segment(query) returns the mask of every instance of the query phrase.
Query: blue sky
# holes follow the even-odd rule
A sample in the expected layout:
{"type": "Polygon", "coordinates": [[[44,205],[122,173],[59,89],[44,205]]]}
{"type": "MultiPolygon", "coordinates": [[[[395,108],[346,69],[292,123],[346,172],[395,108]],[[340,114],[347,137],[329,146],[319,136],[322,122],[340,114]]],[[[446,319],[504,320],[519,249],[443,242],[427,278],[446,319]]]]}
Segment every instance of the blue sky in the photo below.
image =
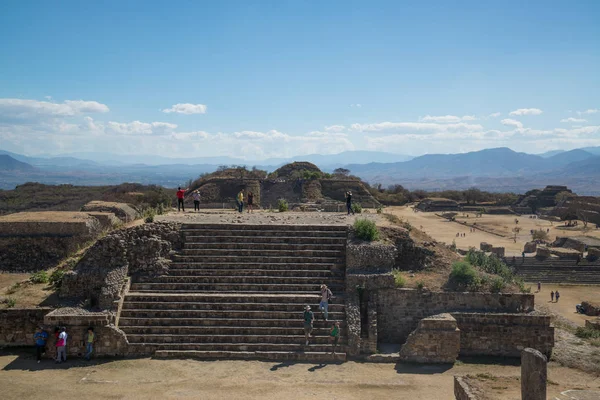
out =
{"type": "Polygon", "coordinates": [[[276,1],[180,2],[122,1],[91,2],[4,1],[0,7],[0,148],[32,155],[83,151],[192,156],[226,155],[253,159],[368,149],[415,155],[436,152],[461,152],[503,146],[530,152],[600,145],[600,2],[596,1],[439,1],[417,2],[387,1],[276,1]]]}

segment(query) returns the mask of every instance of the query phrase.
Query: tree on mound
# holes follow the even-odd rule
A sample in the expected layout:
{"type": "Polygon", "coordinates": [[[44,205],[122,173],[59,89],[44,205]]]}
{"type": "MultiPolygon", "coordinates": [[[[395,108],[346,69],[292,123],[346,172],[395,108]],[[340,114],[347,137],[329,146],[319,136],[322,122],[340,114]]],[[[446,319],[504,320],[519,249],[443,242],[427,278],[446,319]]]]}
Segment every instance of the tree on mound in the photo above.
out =
{"type": "Polygon", "coordinates": [[[274,171],[271,175],[276,178],[283,179],[318,179],[323,178],[324,174],[316,165],[309,162],[292,162],[294,163],[287,164],[281,167],[274,171]]]}

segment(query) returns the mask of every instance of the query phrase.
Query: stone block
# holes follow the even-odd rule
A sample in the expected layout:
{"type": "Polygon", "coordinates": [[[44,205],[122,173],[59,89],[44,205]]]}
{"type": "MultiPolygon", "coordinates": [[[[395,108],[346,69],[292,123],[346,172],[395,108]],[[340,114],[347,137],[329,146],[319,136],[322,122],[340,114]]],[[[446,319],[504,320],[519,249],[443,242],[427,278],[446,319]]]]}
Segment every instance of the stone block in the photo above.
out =
{"type": "Polygon", "coordinates": [[[536,257],[541,258],[547,258],[551,256],[551,252],[549,248],[545,246],[538,246],[536,252],[536,257]]]}
{"type": "Polygon", "coordinates": [[[594,261],[600,258],[600,248],[588,248],[587,258],[590,260],[594,261]]]}
{"type": "Polygon", "coordinates": [[[527,253],[535,253],[537,249],[537,243],[533,241],[529,242],[527,242],[524,246],[524,252],[527,253]]]}
{"type": "Polygon", "coordinates": [[[423,363],[454,363],[459,354],[460,348],[460,330],[458,329],[456,321],[450,314],[445,313],[425,318],[419,322],[417,329],[410,334],[406,342],[402,347],[400,351],[400,357],[403,361],[423,363]]]}
{"type": "Polygon", "coordinates": [[[505,255],[505,248],[503,247],[492,247],[490,250],[491,253],[495,255],[499,258],[503,258],[505,255]]]}
{"type": "Polygon", "coordinates": [[[522,351],[521,358],[521,396],[522,400],[546,400],[547,372],[547,359],[540,351],[530,348],[526,348],[522,351]]]}
{"type": "Polygon", "coordinates": [[[348,272],[389,272],[394,266],[397,254],[397,250],[395,246],[387,244],[373,243],[366,243],[362,244],[351,244],[346,247],[346,268],[348,272]]]}
{"type": "Polygon", "coordinates": [[[481,242],[480,245],[480,250],[486,252],[490,252],[493,246],[492,244],[489,244],[485,242],[481,242]]]}

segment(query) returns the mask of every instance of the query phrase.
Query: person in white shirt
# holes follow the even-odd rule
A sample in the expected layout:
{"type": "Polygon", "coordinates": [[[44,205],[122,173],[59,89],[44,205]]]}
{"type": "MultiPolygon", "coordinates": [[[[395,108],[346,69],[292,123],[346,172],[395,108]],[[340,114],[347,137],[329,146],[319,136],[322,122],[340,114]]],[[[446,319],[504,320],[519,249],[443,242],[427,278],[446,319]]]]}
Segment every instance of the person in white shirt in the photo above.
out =
{"type": "Polygon", "coordinates": [[[67,357],[66,356],[66,348],[68,335],[65,327],[62,327],[60,333],[58,337],[57,346],[57,357],[56,361],[57,363],[61,363],[62,361],[66,361],[67,357]]]}

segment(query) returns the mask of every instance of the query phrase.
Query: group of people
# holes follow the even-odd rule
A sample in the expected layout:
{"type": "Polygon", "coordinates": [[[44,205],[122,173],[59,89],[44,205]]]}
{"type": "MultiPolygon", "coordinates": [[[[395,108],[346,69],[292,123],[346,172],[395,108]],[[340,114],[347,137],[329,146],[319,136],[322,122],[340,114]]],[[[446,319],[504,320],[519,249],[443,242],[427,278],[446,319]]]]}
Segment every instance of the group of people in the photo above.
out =
{"type": "MultiPolygon", "coordinates": [[[[183,189],[180,187],[178,187],[177,195],[178,203],[178,211],[182,211],[185,212],[185,208],[184,203],[185,195],[189,188],[183,189]]],[[[194,211],[200,211],[200,204],[201,196],[199,190],[195,190],[192,192],[192,196],[194,204],[194,211]]]]}
{"type": "MultiPolygon", "coordinates": [[[[238,211],[239,213],[243,213],[244,203],[244,192],[245,191],[241,190],[240,191],[236,197],[236,202],[238,207],[238,211]]],[[[249,213],[253,212],[253,207],[254,195],[252,191],[248,191],[247,194],[246,198],[247,212],[249,213]]]]}
{"type": "MultiPolygon", "coordinates": [[[[66,327],[57,327],[54,332],[55,338],[56,357],[54,361],[58,364],[67,361],[67,341],[69,336],[66,330],[66,327]]],[[[42,355],[46,353],[46,348],[49,335],[47,331],[41,326],[39,326],[33,336],[35,343],[36,355],[37,363],[41,363],[42,355]]],[[[85,360],[91,360],[94,345],[96,338],[93,327],[89,327],[85,339],[86,349],[85,360]]]]}
{"type": "MultiPolygon", "coordinates": [[[[315,319],[314,314],[311,310],[310,305],[305,305],[303,319],[304,323],[305,345],[309,345],[310,338],[312,337],[313,326],[315,319]]],[[[322,313],[324,321],[329,322],[328,315],[328,309],[329,301],[332,299],[333,295],[330,289],[325,284],[321,284],[320,290],[321,300],[319,304],[319,308],[322,313]]],[[[340,329],[339,321],[335,321],[330,328],[329,335],[333,345],[333,350],[332,352],[334,355],[339,341],[340,329]]]]}

